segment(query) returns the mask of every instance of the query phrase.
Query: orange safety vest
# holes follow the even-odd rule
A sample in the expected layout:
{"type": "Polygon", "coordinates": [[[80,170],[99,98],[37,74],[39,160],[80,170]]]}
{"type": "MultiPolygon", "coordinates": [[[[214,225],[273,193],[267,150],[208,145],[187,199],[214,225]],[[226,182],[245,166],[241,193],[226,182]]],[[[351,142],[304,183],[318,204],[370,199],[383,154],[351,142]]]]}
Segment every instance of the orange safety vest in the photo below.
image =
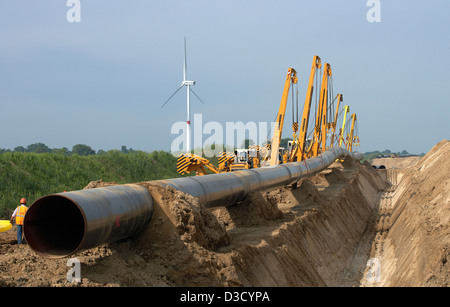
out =
{"type": "Polygon", "coordinates": [[[23,223],[24,217],[28,209],[28,207],[24,205],[19,205],[18,208],[16,215],[16,225],[23,225],[23,223]]]}

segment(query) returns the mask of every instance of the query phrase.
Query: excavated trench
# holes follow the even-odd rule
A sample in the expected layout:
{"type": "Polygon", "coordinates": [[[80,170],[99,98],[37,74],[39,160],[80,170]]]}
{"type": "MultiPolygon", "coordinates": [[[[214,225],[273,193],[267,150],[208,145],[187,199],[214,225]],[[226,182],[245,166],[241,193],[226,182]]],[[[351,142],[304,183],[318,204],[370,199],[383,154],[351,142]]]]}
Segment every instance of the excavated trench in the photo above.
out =
{"type": "MultiPolygon", "coordinates": [[[[449,141],[443,141],[414,166],[404,170],[378,170],[349,158],[342,162],[335,162],[329,168],[314,176],[303,180],[295,187],[287,187],[253,194],[244,201],[232,206],[207,210],[197,199],[171,188],[166,188],[150,183],[140,183],[151,191],[154,200],[154,210],[152,220],[143,232],[129,239],[91,249],[74,255],[81,261],[81,286],[374,286],[435,285],[446,286],[448,282],[448,240],[449,198],[448,173],[439,169],[448,165],[450,150],[449,141]]],[[[0,285],[13,286],[67,286],[67,259],[48,259],[38,256],[25,245],[20,246],[13,244],[13,236],[9,241],[2,235],[0,242],[0,285]]],[[[87,189],[115,184],[99,181],[90,183],[87,189]]]]}

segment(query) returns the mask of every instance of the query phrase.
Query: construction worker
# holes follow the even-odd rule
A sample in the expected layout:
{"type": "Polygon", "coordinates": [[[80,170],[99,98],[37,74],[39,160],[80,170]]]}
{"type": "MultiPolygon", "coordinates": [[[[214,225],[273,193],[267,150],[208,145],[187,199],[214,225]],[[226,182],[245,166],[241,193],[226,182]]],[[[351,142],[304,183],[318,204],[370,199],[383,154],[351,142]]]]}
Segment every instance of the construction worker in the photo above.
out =
{"type": "Polygon", "coordinates": [[[23,223],[25,215],[28,209],[26,205],[26,200],[27,199],[23,198],[20,201],[20,205],[16,208],[11,217],[10,222],[13,223],[15,217],[15,221],[17,226],[17,236],[18,244],[22,244],[23,232],[23,223]]]}

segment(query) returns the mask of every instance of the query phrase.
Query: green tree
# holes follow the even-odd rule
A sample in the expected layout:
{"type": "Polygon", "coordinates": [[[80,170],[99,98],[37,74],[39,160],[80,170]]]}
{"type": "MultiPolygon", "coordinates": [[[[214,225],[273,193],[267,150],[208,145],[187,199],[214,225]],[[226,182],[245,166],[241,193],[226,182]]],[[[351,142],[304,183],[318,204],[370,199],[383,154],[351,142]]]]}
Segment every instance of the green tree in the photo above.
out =
{"type": "Polygon", "coordinates": [[[22,146],[18,146],[14,148],[14,152],[25,152],[26,150],[27,149],[22,146]]]}
{"type": "Polygon", "coordinates": [[[75,154],[82,156],[94,155],[95,153],[95,152],[90,146],[83,144],[76,144],[78,145],[74,145],[72,149],[72,153],[75,154]]]}
{"type": "Polygon", "coordinates": [[[35,143],[30,145],[29,146],[28,144],[26,152],[43,153],[50,153],[51,151],[51,149],[49,147],[42,143],[35,143]]]}
{"type": "Polygon", "coordinates": [[[53,149],[52,152],[53,153],[65,155],[67,156],[72,154],[71,153],[68,149],[69,148],[64,147],[59,149],[57,148],[53,149]]]}

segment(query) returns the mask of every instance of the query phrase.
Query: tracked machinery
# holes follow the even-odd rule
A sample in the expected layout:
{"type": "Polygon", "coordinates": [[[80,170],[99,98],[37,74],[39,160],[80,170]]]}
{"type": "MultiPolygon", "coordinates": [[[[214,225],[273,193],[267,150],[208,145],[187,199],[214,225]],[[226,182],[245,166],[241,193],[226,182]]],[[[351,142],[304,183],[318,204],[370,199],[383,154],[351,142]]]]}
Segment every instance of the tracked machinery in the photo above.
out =
{"type": "Polygon", "coordinates": [[[214,173],[219,173],[219,169],[218,169],[206,159],[197,155],[190,153],[184,153],[180,154],[177,160],[177,172],[183,175],[189,173],[194,172],[198,175],[204,175],[208,174],[208,170],[214,173]]]}
{"type": "Polygon", "coordinates": [[[235,149],[234,152],[221,152],[218,157],[218,168],[215,166],[207,159],[191,153],[184,153],[179,155],[177,162],[177,172],[183,175],[194,172],[197,175],[206,175],[209,173],[220,173],[255,168],[260,166],[261,157],[258,149],[235,149]]]}
{"type": "Polygon", "coordinates": [[[249,147],[249,149],[235,149],[233,153],[228,151],[224,152],[221,152],[218,157],[219,172],[228,172],[254,168],[260,166],[260,155],[258,149],[249,147]]]}

